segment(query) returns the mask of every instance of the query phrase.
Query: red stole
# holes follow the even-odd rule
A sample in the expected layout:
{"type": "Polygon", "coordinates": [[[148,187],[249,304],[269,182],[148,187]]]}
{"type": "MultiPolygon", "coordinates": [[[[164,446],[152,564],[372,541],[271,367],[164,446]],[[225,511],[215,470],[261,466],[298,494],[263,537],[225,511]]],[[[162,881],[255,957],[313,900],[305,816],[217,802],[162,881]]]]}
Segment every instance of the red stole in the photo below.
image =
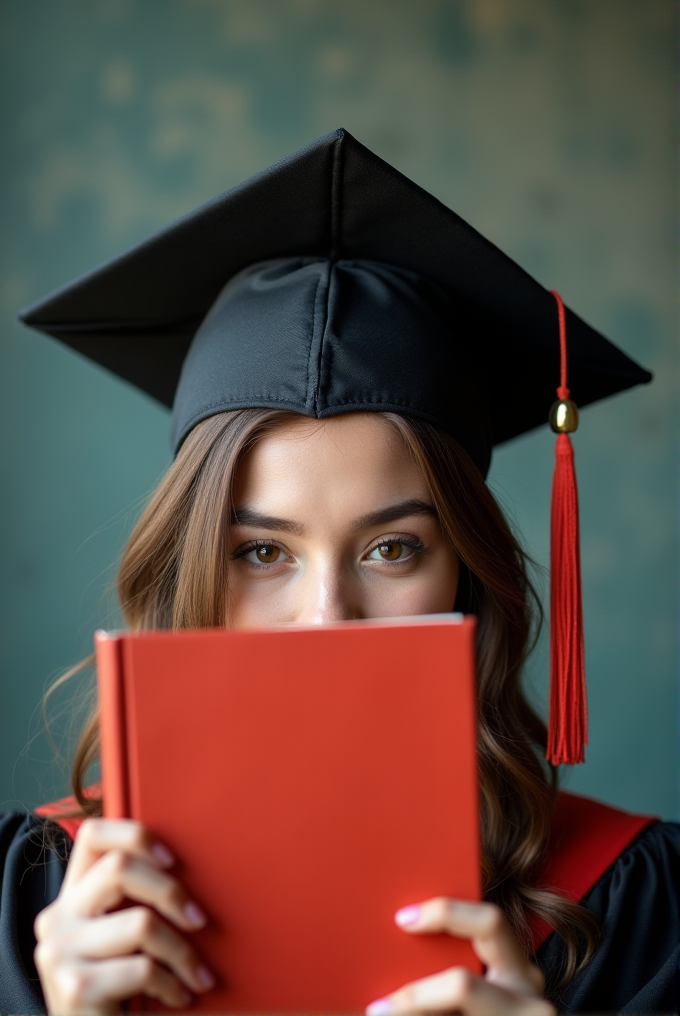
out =
{"type": "MultiPolygon", "coordinates": [[[[580,902],[636,836],[650,825],[659,820],[655,817],[632,814],[588,798],[560,791],[552,821],[552,828],[546,863],[536,883],[574,902],[580,902]]],[[[546,922],[537,919],[530,921],[535,951],[553,930],[546,922]]]]}

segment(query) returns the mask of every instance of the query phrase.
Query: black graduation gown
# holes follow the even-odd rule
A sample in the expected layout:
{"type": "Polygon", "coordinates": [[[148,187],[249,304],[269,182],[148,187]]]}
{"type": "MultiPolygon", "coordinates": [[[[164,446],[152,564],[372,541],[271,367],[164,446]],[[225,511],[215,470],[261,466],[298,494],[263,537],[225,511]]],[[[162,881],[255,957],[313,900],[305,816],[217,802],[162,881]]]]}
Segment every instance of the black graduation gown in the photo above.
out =
{"type": "MultiPolygon", "coordinates": [[[[622,853],[582,901],[601,920],[603,936],[595,956],[586,969],[574,978],[557,1005],[560,1011],[571,1013],[671,1013],[680,1011],[680,824],[658,823],[647,828],[622,853]]],[[[33,922],[38,912],[57,896],[65,871],[70,840],[64,832],[52,823],[19,813],[0,815],[0,1013],[44,1013],[44,1003],[33,959],[34,945],[33,922]]],[[[554,933],[539,948],[536,959],[549,978],[564,956],[562,942],[554,933]]]]}

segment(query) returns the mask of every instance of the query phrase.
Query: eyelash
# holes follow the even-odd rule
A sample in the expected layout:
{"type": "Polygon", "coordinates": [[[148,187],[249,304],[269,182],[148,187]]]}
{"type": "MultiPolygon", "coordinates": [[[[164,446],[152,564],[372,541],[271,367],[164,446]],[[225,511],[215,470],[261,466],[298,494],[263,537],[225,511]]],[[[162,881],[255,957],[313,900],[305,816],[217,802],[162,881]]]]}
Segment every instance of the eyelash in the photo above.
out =
{"type": "MultiPolygon", "coordinates": [[[[416,537],[409,537],[397,534],[392,534],[387,536],[383,536],[377,540],[366,550],[365,555],[372,553],[378,547],[387,543],[397,543],[411,549],[416,553],[421,555],[426,553],[427,549],[423,541],[416,537]]],[[[259,539],[251,541],[235,550],[231,555],[231,560],[239,560],[251,552],[261,547],[281,547],[276,541],[259,539]]],[[[249,567],[259,570],[270,570],[272,565],[247,562],[249,567]]],[[[382,565],[393,566],[402,566],[406,561],[384,561],[382,565]]]]}

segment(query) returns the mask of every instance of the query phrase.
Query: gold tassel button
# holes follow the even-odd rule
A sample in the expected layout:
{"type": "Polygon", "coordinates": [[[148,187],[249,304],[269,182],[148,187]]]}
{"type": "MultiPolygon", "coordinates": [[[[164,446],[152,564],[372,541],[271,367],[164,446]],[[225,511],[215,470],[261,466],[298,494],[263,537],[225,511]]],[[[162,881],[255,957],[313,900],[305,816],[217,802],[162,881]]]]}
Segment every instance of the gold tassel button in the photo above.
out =
{"type": "Polygon", "coordinates": [[[552,405],[549,416],[549,422],[552,430],[556,433],[572,433],[577,430],[579,422],[579,415],[577,406],[571,399],[559,399],[552,405]]]}

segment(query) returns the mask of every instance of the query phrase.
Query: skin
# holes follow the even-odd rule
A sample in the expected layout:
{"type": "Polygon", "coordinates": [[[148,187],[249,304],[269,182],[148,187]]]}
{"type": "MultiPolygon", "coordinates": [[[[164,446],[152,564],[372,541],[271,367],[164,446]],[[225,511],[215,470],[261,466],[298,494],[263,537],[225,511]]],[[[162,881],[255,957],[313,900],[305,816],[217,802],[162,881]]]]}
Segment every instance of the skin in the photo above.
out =
{"type": "MultiPolygon", "coordinates": [[[[352,414],[320,422],[300,417],[265,436],[243,460],[234,483],[235,512],[230,533],[229,626],[312,625],[355,619],[451,611],[458,582],[458,558],[440,529],[424,477],[386,421],[374,414],[352,414]]],[[[191,932],[205,925],[206,918],[170,871],[175,859],[138,822],[91,819],[81,825],[59,897],[37,917],[36,963],[51,1014],[117,1013],[121,1000],[141,992],[173,1008],[188,1007],[193,994],[208,990],[215,981],[191,944],[191,932]],[[115,911],[124,900],[133,904],[126,909],[115,911]]],[[[542,998],[543,976],[525,957],[500,910],[491,904],[439,899],[416,902],[394,916],[406,934],[444,933],[467,938],[487,969],[483,978],[457,967],[404,986],[367,1006],[369,1016],[408,1013],[457,1012],[472,1016],[521,1012],[530,1016],[552,1016],[554,1009],[542,998]]]]}

